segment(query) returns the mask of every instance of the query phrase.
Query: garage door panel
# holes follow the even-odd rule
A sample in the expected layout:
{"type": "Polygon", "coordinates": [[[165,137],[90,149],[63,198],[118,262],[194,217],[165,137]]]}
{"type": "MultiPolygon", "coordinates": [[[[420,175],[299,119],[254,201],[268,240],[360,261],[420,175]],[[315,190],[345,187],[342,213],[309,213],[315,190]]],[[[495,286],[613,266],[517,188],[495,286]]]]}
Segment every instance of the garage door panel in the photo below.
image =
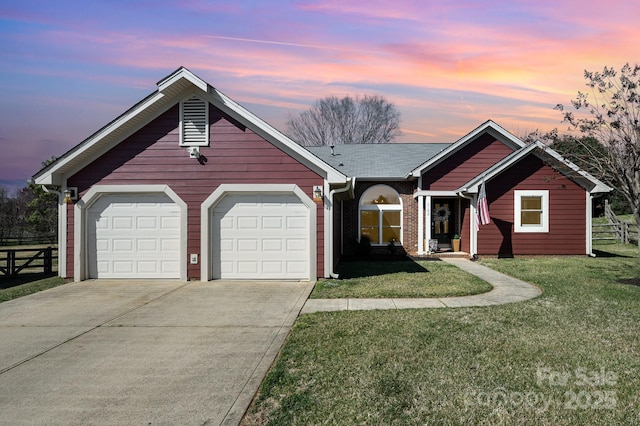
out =
{"type": "Polygon", "coordinates": [[[306,272],[307,268],[307,262],[302,262],[288,261],[284,263],[286,263],[286,267],[287,273],[292,274],[298,274],[306,272]]]}
{"type": "Polygon", "coordinates": [[[112,225],[111,229],[116,230],[126,230],[128,231],[133,229],[133,218],[131,217],[113,217],[112,221],[112,225]]]}
{"type": "Polygon", "coordinates": [[[242,252],[246,252],[257,253],[258,251],[258,241],[255,239],[238,239],[237,242],[237,251],[242,252]]]}
{"type": "Polygon", "coordinates": [[[244,194],[225,196],[212,210],[212,261],[214,278],[239,279],[309,279],[310,215],[309,209],[293,194],[244,194]]]}
{"type": "Polygon", "coordinates": [[[88,209],[88,237],[89,277],[94,278],[180,278],[180,208],[164,194],[124,194],[122,195],[104,195],[88,209]],[[127,202],[133,198],[136,202],[127,202]]]}
{"type": "Polygon", "coordinates": [[[280,217],[274,216],[268,216],[266,217],[262,217],[262,229],[267,230],[271,229],[274,230],[280,230],[284,229],[283,223],[283,219],[280,215],[280,217]]]}
{"type": "Polygon", "coordinates": [[[282,253],[283,251],[283,243],[282,239],[268,239],[266,238],[262,240],[262,251],[278,252],[282,253]]]}
{"type": "Polygon", "coordinates": [[[137,251],[140,252],[156,252],[158,249],[158,241],[155,239],[145,239],[141,238],[136,241],[137,245],[137,251]]]}

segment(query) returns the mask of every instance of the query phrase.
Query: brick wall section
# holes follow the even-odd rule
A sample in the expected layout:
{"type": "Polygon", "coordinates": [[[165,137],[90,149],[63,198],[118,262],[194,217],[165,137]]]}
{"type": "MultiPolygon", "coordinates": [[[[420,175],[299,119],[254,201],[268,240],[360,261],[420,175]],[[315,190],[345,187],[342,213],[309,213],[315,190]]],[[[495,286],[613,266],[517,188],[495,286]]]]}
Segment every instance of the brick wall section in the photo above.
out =
{"type": "Polygon", "coordinates": [[[417,249],[417,202],[413,197],[413,193],[416,188],[416,181],[401,181],[393,182],[381,181],[361,182],[356,183],[355,199],[344,201],[344,224],[345,254],[350,255],[354,254],[356,242],[359,238],[358,218],[358,210],[360,198],[365,191],[372,186],[380,184],[387,185],[397,191],[402,201],[403,213],[403,224],[402,247],[409,253],[415,253],[417,249]]]}

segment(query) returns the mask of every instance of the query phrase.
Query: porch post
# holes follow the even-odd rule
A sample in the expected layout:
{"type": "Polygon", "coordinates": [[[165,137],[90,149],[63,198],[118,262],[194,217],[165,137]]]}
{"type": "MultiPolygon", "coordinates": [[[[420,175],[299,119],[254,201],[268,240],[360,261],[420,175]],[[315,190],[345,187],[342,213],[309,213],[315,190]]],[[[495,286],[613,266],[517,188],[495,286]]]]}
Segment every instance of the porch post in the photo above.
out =
{"type": "Polygon", "coordinates": [[[428,244],[431,237],[431,213],[432,209],[431,207],[432,201],[431,203],[432,198],[429,194],[425,198],[425,213],[424,234],[424,238],[427,243],[426,251],[428,252],[430,248],[429,248],[428,244]]]}
{"type": "Polygon", "coordinates": [[[477,241],[478,235],[477,226],[478,228],[477,221],[478,218],[477,213],[477,195],[476,193],[470,203],[470,219],[469,223],[470,227],[470,256],[472,257],[477,254],[477,241]]]}
{"type": "Polygon", "coordinates": [[[417,202],[418,208],[418,235],[417,250],[419,255],[424,253],[424,196],[420,195],[417,198],[418,204],[417,202]]]}

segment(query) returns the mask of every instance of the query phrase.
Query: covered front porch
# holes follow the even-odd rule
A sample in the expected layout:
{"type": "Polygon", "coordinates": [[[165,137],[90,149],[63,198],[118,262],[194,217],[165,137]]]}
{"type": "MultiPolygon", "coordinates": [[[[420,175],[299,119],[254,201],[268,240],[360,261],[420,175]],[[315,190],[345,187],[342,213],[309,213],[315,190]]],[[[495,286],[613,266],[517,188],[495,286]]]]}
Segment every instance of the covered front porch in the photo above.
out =
{"type": "Polygon", "coordinates": [[[446,256],[469,257],[470,241],[463,241],[471,237],[468,221],[471,204],[470,200],[459,196],[455,192],[443,191],[427,191],[421,190],[413,194],[417,201],[418,215],[417,256],[440,257],[446,256]]]}

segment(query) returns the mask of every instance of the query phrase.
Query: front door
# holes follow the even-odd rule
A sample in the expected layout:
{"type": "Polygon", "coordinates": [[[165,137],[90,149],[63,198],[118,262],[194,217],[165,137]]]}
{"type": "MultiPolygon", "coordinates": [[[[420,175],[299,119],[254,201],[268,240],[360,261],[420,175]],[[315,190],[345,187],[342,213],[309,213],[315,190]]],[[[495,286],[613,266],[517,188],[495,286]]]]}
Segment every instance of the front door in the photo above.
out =
{"type": "Polygon", "coordinates": [[[451,239],[455,233],[454,226],[454,212],[455,200],[440,199],[436,198],[433,200],[432,225],[431,234],[433,239],[437,239],[438,243],[438,249],[451,249],[451,239]]]}

